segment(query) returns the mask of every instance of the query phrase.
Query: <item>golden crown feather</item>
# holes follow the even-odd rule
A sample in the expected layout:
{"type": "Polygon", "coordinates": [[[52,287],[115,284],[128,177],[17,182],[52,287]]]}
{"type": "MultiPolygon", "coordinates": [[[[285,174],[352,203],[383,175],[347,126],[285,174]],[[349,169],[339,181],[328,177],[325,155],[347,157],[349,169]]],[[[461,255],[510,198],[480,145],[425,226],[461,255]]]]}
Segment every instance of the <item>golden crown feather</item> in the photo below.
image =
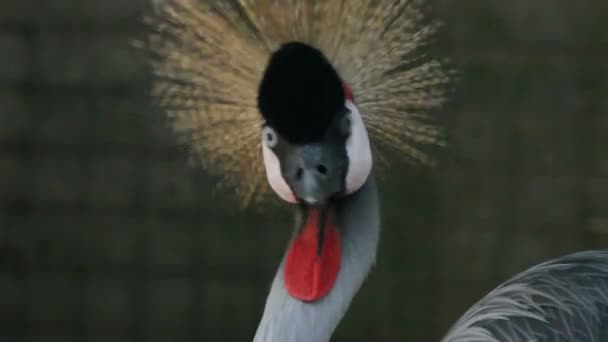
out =
{"type": "Polygon", "coordinates": [[[271,55],[283,43],[297,41],[311,45],[322,51],[351,89],[369,132],[377,162],[381,168],[388,166],[387,151],[392,150],[405,160],[426,165],[433,164],[433,158],[421,150],[420,145],[444,145],[442,126],[436,124],[430,113],[439,108],[448,100],[454,73],[447,60],[433,56],[428,49],[440,26],[439,21],[430,19],[425,7],[411,0],[166,0],[158,4],[156,15],[146,19],[150,33],[143,45],[152,55],[151,62],[156,78],[153,92],[175,128],[207,171],[220,177],[221,183],[233,189],[244,206],[257,202],[269,193],[261,153],[261,137],[262,119],[257,106],[258,86],[271,55]]]}

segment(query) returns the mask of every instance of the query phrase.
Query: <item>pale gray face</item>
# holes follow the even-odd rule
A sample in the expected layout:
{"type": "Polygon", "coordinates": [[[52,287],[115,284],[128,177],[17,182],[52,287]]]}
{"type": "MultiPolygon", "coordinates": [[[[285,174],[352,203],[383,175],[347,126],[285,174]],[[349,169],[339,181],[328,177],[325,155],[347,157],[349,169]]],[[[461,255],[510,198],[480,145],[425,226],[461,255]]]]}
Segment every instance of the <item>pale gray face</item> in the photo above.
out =
{"type": "Polygon", "coordinates": [[[301,146],[287,144],[276,153],[281,164],[282,176],[290,187],[298,201],[313,205],[324,202],[334,196],[342,195],[345,191],[345,177],[348,166],[348,159],[343,145],[329,140],[301,146]]]}
{"type": "Polygon", "coordinates": [[[358,190],[365,182],[371,171],[372,159],[369,139],[363,122],[358,110],[351,101],[346,101],[344,113],[337,116],[320,140],[306,144],[292,144],[279,134],[270,126],[266,126],[263,131],[263,150],[265,166],[269,183],[274,191],[284,200],[291,203],[322,204],[334,197],[352,193],[358,190]]]}

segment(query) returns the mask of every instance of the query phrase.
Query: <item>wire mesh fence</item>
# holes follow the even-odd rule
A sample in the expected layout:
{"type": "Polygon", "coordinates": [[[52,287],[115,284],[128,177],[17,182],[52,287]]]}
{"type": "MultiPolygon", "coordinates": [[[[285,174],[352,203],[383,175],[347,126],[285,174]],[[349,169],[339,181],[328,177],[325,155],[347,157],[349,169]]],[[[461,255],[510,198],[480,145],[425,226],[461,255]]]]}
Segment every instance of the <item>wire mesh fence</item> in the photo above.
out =
{"type": "MultiPolygon", "coordinates": [[[[138,18],[147,6],[143,0],[94,2],[52,0],[42,3],[28,0],[3,4],[0,18],[0,276],[0,341],[236,341],[250,339],[260,316],[266,292],[290,232],[290,214],[277,208],[264,213],[238,211],[224,195],[212,192],[215,181],[187,163],[187,153],[176,145],[174,137],[146,94],[151,79],[141,54],[130,47],[130,41],[140,33],[138,18]]],[[[457,101],[446,113],[452,143],[438,170],[398,169],[383,187],[384,229],[378,265],[338,330],[335,340],[433,341],[475,300],[508,276],[542,260],[579,249],[605,246],[608,227],[608,151],[604,148],[608,103],[602,92],[608,84],[606,33],[601,16],[607,9],[604,1],[535,3],[527,1],[503,2],[496,0],[454,4],[448,1],[434,1],[447,26],[441,48],[456,59],[465,75],[457,101]]]]}

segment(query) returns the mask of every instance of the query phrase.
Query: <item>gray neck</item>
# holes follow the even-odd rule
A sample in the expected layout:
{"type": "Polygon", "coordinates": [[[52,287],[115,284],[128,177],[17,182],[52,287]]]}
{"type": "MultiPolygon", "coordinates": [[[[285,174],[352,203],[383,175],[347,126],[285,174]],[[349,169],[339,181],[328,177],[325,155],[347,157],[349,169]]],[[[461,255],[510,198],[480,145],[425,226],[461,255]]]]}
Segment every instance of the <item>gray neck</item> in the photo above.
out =
{"type": "Polygon", "coordinates": [[[334,287],[328,295],[316,303],[305,303],[291,297],[286,291],[283,281],[283,260],[280,265],[271,287],[266,303],[264,313],[254,338],[254,342],[327,342],[347,310],[353,298],[359,289],[374,264],[379,239],[380,227],[379,206],[376,185],[372,175],[360,190],[337,205],[337,220],[341,229],[342,245],[341,267],[334,287]]]}

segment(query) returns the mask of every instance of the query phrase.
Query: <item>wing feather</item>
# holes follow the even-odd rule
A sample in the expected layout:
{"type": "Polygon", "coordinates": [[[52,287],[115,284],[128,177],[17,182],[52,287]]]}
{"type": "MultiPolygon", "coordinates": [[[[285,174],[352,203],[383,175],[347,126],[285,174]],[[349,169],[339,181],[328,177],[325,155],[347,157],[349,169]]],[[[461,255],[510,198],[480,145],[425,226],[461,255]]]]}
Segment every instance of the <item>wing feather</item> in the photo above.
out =
{"type": "Polygon", "coordinates": [[[543,263],[515,276],[495,289],[468,310],[452,327],[443,339],[442,342],[458,342],[471,341],[471,336],[480,340],[484,338],[490,341],[521,341],[552,342],[569,341],[600,342],[608,321],[608,250],[600,250],[577,253],[543,263]]]}

